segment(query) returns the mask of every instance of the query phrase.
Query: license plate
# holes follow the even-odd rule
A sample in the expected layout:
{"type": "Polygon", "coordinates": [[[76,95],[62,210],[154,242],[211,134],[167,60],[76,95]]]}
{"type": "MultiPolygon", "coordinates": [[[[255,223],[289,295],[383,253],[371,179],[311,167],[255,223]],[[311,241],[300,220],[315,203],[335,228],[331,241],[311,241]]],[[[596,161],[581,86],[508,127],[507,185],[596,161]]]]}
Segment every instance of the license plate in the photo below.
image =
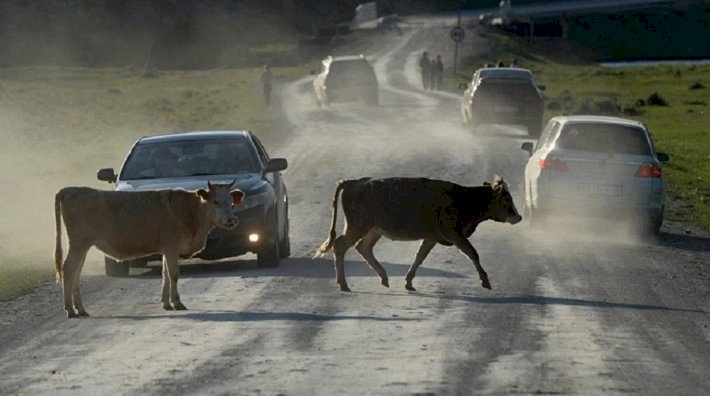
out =
{"type": "Polygon", "coordinates": [[[614,196],[618,196],[622,195],[622,190],[621,186],[615,185],[604,185],[586,184],[582,184],[581,187],[582,192],[589,194],[597,195],[614,196]]]}
{"type": "Polygon", "coordinates": [[[495,112],[502,113],[514,113],[518,111],[518,108],[515,106],[495,106],[494,109],[495,112]]]}

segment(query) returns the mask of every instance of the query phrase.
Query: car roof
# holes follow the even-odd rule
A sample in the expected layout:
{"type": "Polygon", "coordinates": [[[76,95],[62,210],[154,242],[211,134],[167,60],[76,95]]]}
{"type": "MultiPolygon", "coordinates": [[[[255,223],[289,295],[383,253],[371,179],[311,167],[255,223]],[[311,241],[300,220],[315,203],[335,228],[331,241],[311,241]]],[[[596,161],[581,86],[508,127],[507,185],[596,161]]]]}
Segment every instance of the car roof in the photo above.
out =
{"type": "Polygon", "coordinates": [[[516,79],[526,79],[531,80],[533,79],[533,75],[531,71],[527,69],[522,68],[504,67],[492,67],[490,68],[482,68],[477,70],[478,78],[483,79],[489,78],[516,79]]]}
{"type": "Polygon", "coordinates": [[[196,140],[206,140],[231,139],[238,138],[243,139],[248,137],[250,133],[249,131],[193,131],[191,132],[185,132],[151,136],[141,138],[138,143],[142,144],[151,143],[159,143],[172,142],[196,140]]]}
{"type": "Polygon", "coordinates": [[[642,127],[643,129],[643,124],[639,121],[617,117],[590,115],[568,115],[566,116],[555,116],[553,119],[562,123],[562,124],[573,123],[601,123],[621,125],[629,126],[642,127]]]}
{"type": "Polygon", "coordinates": [[[328,62],[349,61],[363,61],[367,62],[367,60],[365,56],[361,54],[359,55],[353,55],[333,56],[329,56],[324,59],[328,62]]]}

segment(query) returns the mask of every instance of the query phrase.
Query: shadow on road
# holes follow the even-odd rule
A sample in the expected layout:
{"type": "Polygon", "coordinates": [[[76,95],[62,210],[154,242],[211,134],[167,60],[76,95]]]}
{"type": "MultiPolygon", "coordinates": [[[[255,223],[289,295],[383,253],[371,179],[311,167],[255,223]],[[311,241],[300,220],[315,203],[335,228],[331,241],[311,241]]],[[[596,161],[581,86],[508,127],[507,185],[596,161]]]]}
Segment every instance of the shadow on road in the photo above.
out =
{"type": "MultiPolygon", "coordinates": [[[[225,311],[215,311],[211,312],[193,312],[175,316],[198,321],[217,322],[247,322],[270,321],[314,321],[318,322],[331,321],[354,320],[361,320],[391,322],[404,321],[415,321],[422,320],[417,318],[393,317],[383,317],[363,315],[327,315],[311,313],[289,312],[247,312],[225,311]]],[[[142,321],[143,320],[163,319],[170,317],[165,315],[157,316],[140,316],[120,316],[102,317],[102,319],[126,319],[142,321]]]]}
{"type": "MultiPolygon", "coordinates": [[[[218,277],[239,276],[243,278],[268,277],[321,278],[335,278],[334,267],[332,259],[313,259],[306,257],[300,257],[281,260],[279,267],[271,268],[259,268],[254,260],[227,260],[216,262],[207,262],[184,264],[180,264],[181,277],[186,278],[218,277]]],[[[345,268],[346,276],[361,277],[369,276],[376,277],[376,273],[363,261],[345,261],[345,268]]],[[[456,278],[465,278],[468,276],[455,272],[433,268],[419,267],[417,276],[456,278]]],[[[381,264],[390,276],[404,276],[411,266],[407,264],[396,264],[384,262],[381,264]]],[[[152,266],[137,276],[142,277],[150,277],[161,276],[161,266],[152,266]]]]}
{"type": "Polygon", "coordinates": [[[522,296],[493,296],[489,297],[481,296],[473,296],[451,295],[414,292],[410,294],[424,297],[451,300],[456,300],[474,303],[489,304],[509,304],[532,305],[557,305],[598,308],[614,308],[640,310],[647,310],[666,311],[708,314],[708,311],[667,307],[654,305],[638,304],[619,303],[558,297],[552,297],[528,295],[522,296]]]}
{"type": "Polygon", "coordinates": [[[710,238],[699,236],[663,232],[658,239],[658,242],[661,246],[697,252],[710,252],[710,238]]]}

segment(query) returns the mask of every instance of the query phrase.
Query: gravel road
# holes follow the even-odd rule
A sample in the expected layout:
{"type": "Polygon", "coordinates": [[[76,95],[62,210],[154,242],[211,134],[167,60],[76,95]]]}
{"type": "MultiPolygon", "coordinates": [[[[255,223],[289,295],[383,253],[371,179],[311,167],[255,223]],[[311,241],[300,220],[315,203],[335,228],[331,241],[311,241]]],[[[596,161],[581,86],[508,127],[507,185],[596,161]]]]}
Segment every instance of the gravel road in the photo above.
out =
{"type": "Polygon", "coordinates": [[[483,223],[471,239],[494,286],[492,291],[481,288],[474,267],[456,249],[437,246],[416,275],[417,293],[404,290],[404,276],[417,250],[417,243],[381,241],[374,250],[390,277],[390,289],[381,286],[378,278],[353,248],[346,257],[346,273],[352,293],[341,293],[335,283],[332,256],[312,260],[314,251],[326,237],[331,217],[331,204],[336,180],[366,176],[427,176],[466,184],[478,184],[498,173],[509,181],[520,210],[522,171],[528,155],[519,148],[526,136],[513,128],[491,128],[489,134],[473,135],[460,128],[456,95],[420,90],[416,61],[422,50],[443,54],[445,61],[452,61],[447,29],[428,29],[383,36],[381,49],[371,56],[381,83],[381,106],[339,104],[317,109],[308,77],[284,87],[281,96],[290,129],[283,132],[289,137],[271,155],[288,157],[290,166],[284,173],[290,194],[292,256],[276,268],[258,269],[252,256],[214,263],[191,262],[184,265],[179,289],[189,312],[161,311],[159,269],[134,269],[127,278],[106,278],[98,254],[91,255],[82,280],[83,300],[91,318],[67,320],[62,309],[59,288],[53,284],[17,300],[0,304],[0,394],[145,394],[188,393],[211,394],[548,394],[592,394],[697,395],[710,393],[710,238],[685,234],[671,224],[656,244],[634,242],[613,225],[589,234],[566,222],[542,231],[521,225],[483,223]]]}

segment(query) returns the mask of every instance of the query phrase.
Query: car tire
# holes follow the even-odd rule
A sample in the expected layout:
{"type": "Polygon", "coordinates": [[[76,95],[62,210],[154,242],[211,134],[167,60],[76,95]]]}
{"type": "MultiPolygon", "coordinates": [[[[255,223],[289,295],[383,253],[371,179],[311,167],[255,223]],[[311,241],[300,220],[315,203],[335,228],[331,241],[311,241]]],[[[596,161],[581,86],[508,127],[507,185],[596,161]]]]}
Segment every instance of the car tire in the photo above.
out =
{"type": "Polygon", "coordinates": [[[279,258],[284,259],[290,257],[291,253],[290,243],[289,228],[290,228],[288,220],[286,222],[286,228],[284,237],[279,243],[279,258]]]}
{"type": "Polygon", "coordinates": [[[274,235],[272,239],[273,242],[265,244],[257,253],[257,266],[261,268],[270,268],[279,266],[280,254],[279,248],[280,243],[277,230],[278,224],[277,222],[274,222],[273,229],[274,235]]]}
{"type": "Polygon", "coordinates": [[[128,276],[129,272],[129,262],[115,260],[109,257],[105,257],[105,272],[107,276],[114,277],[121,277],[128,276]]]}
{"type": "Polygon", "coordinates": [[[527,124],[527,133],[529,137],[538,138],[540,138],[539,137],[541,133],[542,125],[541,121],[539,122],[536,121],[531,123],[527,124]]]}
{"type": "Polygon", "coordinates": [[[143,268],[147,266],[148,264],[148,260],[146,259],[136,259],[132,260],[127,261],[129,265],[130,268],[143,268]]]}

